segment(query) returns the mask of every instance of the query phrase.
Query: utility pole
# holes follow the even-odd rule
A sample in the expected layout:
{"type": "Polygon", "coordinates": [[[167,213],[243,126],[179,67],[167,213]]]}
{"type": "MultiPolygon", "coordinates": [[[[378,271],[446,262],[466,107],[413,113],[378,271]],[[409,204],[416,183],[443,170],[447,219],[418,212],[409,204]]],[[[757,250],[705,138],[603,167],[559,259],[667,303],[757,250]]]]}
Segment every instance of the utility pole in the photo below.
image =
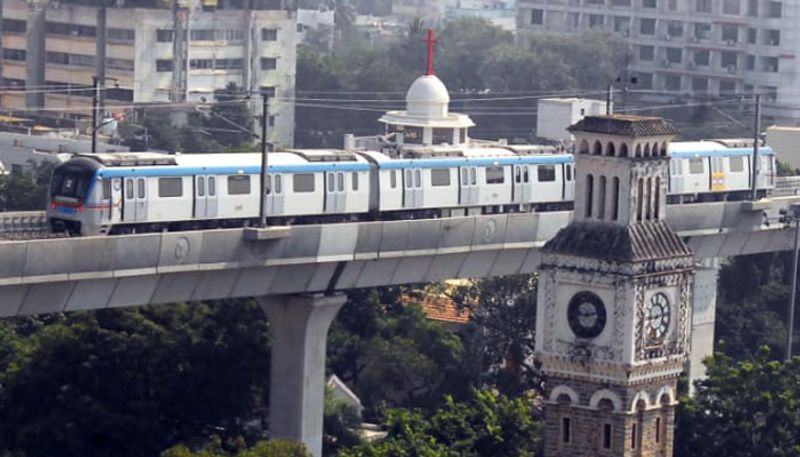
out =
{"type": "Polygon", "coordinates": [[[91,152],[96,153],[97,144],[98,122],[99,98],[99,79],[97,76],[93,76],[93,85],[94,93],[92,101],[92,113],[91,136],[91,152]]]}
{"type": "Polygon", "coordinates": [[[264,89],[261,94],[262,98],[261,136],[261,171],[260,175],[261,183],[260,208],[260,228],[267,228],[267,213],[266,200],[267,194],[270,190],[267,185],[268,152],[267,131],[269,112],[269,93],[264,89]]]}
{"type": "Polygon", "coordinates": [[[790,228],[794,223],[794,241],[792,253],[792,274],[790,298],[787,308],[788,308],[788,326],[786,345],[785,358],[786,362],[791,362],[793,354],[794,311],[797,289],[798,257],[798,251],[800,239],[800,204],[796,203],[791,203],[789,207],[780,209],[780,220],[784,225],[785,228],[790,228]]]}
{"type": "Polygon", "coordinates": [[[753,159],[752,174],[752,189],[751,198],[754,202],[758,197],[758,181],[757,183],[759,166],[759,147],[761,124],[761,94],[755,94],[755,108],[754,131],[753,159]]]}

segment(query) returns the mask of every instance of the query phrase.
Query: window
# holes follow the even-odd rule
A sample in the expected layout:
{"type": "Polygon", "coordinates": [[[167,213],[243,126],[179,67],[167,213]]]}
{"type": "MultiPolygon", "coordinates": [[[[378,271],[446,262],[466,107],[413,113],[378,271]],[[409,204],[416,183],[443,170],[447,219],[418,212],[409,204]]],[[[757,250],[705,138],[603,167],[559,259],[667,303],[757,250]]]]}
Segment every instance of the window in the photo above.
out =
{"type": "Polygon", "coordinates": [[[303,173],[301,174],[294,174],[293,179],[293,191],[296,193],[306,193],[315,191],[315,175],[311,173],[303,173]]]}
{"type": "Polygon", "coordinates": [[[745,70],[754,71],[755,69],[755,62],[756,60],[754,55],[746,55],[745,60],[745,70]]]}
{"type": "Polygon", "coordinates": [[[198,177],[197,180],[196,184],[197,190],[197,195],[200,196],[204,196],[205,194],[205,178],[201,177],[198,177]]]}
{"type": "Polygon", "coordinates": [[[711,24],[705,23],[695,23],[695,37],[699,39],[707,39],[710,37],[712,28],[711,24]]]}
{"type": "Polygon", "coordinates": [[[755,28],[748,28],[747,31],[747,43],[750,44],[756,44],[757,42],[757,29],[755,28]]]}
{"type": "Polygon", "coordinates": [[[666,48],[666,57],[668,62],[675,63],[682,63],[682,48],[666,48]]]}
{"type": "MultiPolygon", "coordinates": [[[[183,178],[159,178],[158,182],[159,192],[159,197],[162,198],[181,197],[183,194],[183,178]]],[[[201,186],[202,186],[202,183],[197,183],[201,186]]],[[[198,188],[202,190],[202,187],[198,188]]]]}
{"type": "Polygon", "coordinates": [[[631,435],[631,440],[630,445],[631,449],[636,449],[637,441],[637,424],[632,424],[631,435]]]}
{"type": "Polygon", "coordinates": [[[724,80],[719,82],[719,93],[722,95],[728,95],[736,93],[736,82],[724,80]]]}
{"type": "Polygon", "coordinates": [[[779,69],[779,61],[777,57],[762,57],[762,71],[768,72],[777,73],[779,69]]]}
{"type": "Polygon", "coordinates": [[[766,16],[769,18],[782,18],[782,3],[778,1],[768,1],[766,3],[767,11],[766,16]]]}
{"type": "Polygon", "coordinates": [[[648,73],[642,72],[638,74],[638,80],[639,88],[643,90],[649,90],[653,89],[653,73],[648,73]]]}
{"type": "Polygon", "coordinates": [[[190,31],[190,39],[193,41],[213,41],[215,38],[215,30],[211,29],[194,29],[190,31]]]}
{"type": "Polygon", "coordinates": [[[451,185],[451,176],[450,169],[431,169],[431,185],[434,187],[446,187],[451,185]]]}
{"type": "Polygon", "coordinates": [[[414,171],[414,183],[416,188],[420,188],[421,186],[421,171],[418,169],[414,171]]]}
{"type": "Polygon", "coordinates": [[[667,75],[665,79],[665,89],[672,91],[677,91],[681,89],[681,77],[678,75],[667,75]]]}
{"type": "Polygon", "coordinates": [[[643,35],[655,35],[656,27],[656,19],[642,18],[640,24],[640,33],[643,35]]]}
{"type": "Polygon", "coordinates": [[[396,170],[391,170],[390,173],[390,187],[394,189],[397,188],[397,175],[396,170]]]}
{"type": "Polygon", "coordinates": [[[156,29],[156,41],[160,43],[172,43],[174,36],[174,31],[170,29],[156,29]]]}
{"type": "Polygon", "coordinates": [[[138,179],[137,184],[138,194],[138,198],[143,199],[141,198],[145,198],[145,180],[143,179],[138,179]]]}
{"type": "Polygon", "coordinates": [[[337,176],[337,189],[340,193],[344,191],[344,173],[338,173],[337,176]]]}
{"type": "Polygon", "coordinates": [[[561,423],[561,434],[563,443],[567,444],[571,442],[571,418],[563,417],[561,423]]]}
{"type": "Polygon", "coordinates": [[[695,9],[697,12],[710,13],[712,12],[712,1],[710,0],[696,0],[696,7],[695,9]]]}
{"type": "Polygon", "coordinates": [[[8,19],[4,18],[2,21],[2,29],[4,33],[26,33],[26,20],[8,19]]]}
{"type": "Polygon", "coordinates": [[[406,170],[405,175],[405,188],[413,188],[412,172],[411,170],[406,170]]]}
{"type": "Polygon", "coordinates": [[[646,8],[656,8],[657,6],[657,0],[642,0],[642,6],[646,8]]]}
{"type": "Polygon", "coordinates": [[[228,195],[245,195],[251,193],[251,189],[250,176],[246,175],[237,175],[233,176],[228,176],[228,195]]]}
{"type": "Polygon", "coordinates": [[[352,190],[354,191],[358,191],[359,187],[359,177],[358,172],[353,172],[351,177],[352,185],[352,190]]]}
{"type": "Polygon", "coordinates": [[[269,97],[275,97],[276,95],[276,87],[272,86],[261,86],[260,91],[263,95],[264,93],[269,97]]]}
{"type": "Polygon", "coordinates": [[[76,37],[94,37],[96,34],[96,27],[83,25],[58,22],[53,22],[47,21],[45,27],[45,31],[47,34],[62,35],[76,37]]]}
{"type": "Polygon", "coordinates": [[[708,91],[709,84],[709,80],[706,78],[700,78],[694,77],[696,78],[692,78],[692,92],[699,92],[704,93],[708,91]]]}
{"type": "Polygon", "coordinates": [[[708,66],[710,63],[710,50],[695,50],[693,57],[694,63],[699,66],[708,66]]]}
{"type": "Polygon", "coordinates": [[[190,59],[189,65],[190,69],[213,69],[213,59],[190,59]]]}
{"type": "Polygon", "coordinates": [[[603,425],[603,429],[602,444],[603,449],[611,449],[612,430],[612,425],[607,423],[603,425]]]}
{"type": "Polygon", "coordinates": [[[495,167],[488,167],[485,169],[486,179],[486,184],[500,184],[504,183],[504,171],[503,167],[497,166],[495,167]]]}
{"type": "Polygon", "coordinates": [[[723,14],[740,15],[740,0],[723,0],[723,14]]]}
{"type": "Polygon", "coordinates": [[[4,48],[2,54],[4,59],[18,61],[26,61],[26,50],[16,49],[4,48]]]}
{"type": "Polygon", "coordinates": [[[133,89],[125,89],[113,87],[106,90],[106,99],[125,101],[133,101],[133,89]]]}
{"type": "Polygon", "coordinates": [[[278,35],[278,29],[262,28],[261,31],[261,37],[262,41],[277,41],[278,35]]]}
{"type": "Polygon", "coordinates": [[[261,70],[275,70],[277,67],[277,60],[276,58],[272,58],[262,57],[260,60],[260,66],[261,70]]]}
{"type": "Polygon", "coordinates": [[[270,127],[275,127],[276,115],[270,115],[268,118],[268,126],[270,127]]]}
{"type": "Polygon", "coordinates": [[[544,10],[540,9],[532,9],[531,12],[531,24],[540,25],[544,24],[544,10]]]}
{"type": "MultiPolygon", "coordinates": [[[[776,46],[780,45],[781,41],[780,36],[780,30],[774,30],[770,29],[764,31],[764,44],[772,46],[776,46]]],[[[753,41],[755,43],[755,37],[753,41]]]]}
{"type": "Polygon", "coordinates": [[[107,30],[107,38],[111,40],[124,41],[135,41],[135,31],[131,29],[113,28],[109,27],[107,30]]]}
{"type": "Polygon", "coordinates": [[[555,165],[539,165],[537,168],[537,178],[539,182],[554,182],[556,179],[555,165]]]}
{"type": "Polygon", "coordinates": [[[526,183],[530,182],[529,179],[530,178],[529,173],[529,168],[530,167],[526,166],[523,171],[523,182],[526,183]]]}
{"type": "Polygon", "coordinates": [[[571,181],[572,179],[572,167],[570,164],[566,164],[568,165],[565,165],[565,169],[566,181],[571,181]]]}
{"type": "MultiPolygon", "coordinates": [[[[106,64],[107,68],[126,71],[134,71],[134,61],[130,59],[106,58],[106,64]]],[[[92,63],[95,57],[91,56],[92,63]]]]}
{"type": "Polygon", "coordinates": [[[51,63],[65,65],[69,65],[69,54],[60,52],[46,52],[46,62],[51,63]]]}
{"type": "Polygon", "coordinates": [[[738,62],[737,53],[730,51],[722,51],[721,56],[720,63],[723,68],[730,68],[734,69],[738,66],[738,62]]]}
{"type": "Polygon", "coordinates": [[[111,198],[111,180],[109,179],[103,179],[102,184],[102,199],[106,200],[111,198]]]}
{"type": "Polygon", "coordinates": [[[169,59],[157,59],[156,62],[156,71],[159,72],[172,72],[173,70],[173,60],[169,59]]]}
{"type": "Polygon", "coordinates": [[[281,194],[282,192],[282,175],[275,175],[274,177],[274,181],[275,187],[274,185],[274,190],[276,194],[281,194]]]}
{"type": "Polygon", "coordinates": [[[684,23],[681,21],[669,21],[667,25],[667,34],[671,37],[682,37],[684,33],[684,23]]]}
{"type": "Polygon", "coordinates": [[[214,176],[208,178],[208,195],[213,197],[216,193],[215,178],[214,176]]]}
{"type": "Polygon", "coordinates": [[[126,199],[130,200],[134,198],[134,188],[133,181],[134,180],[130,179],[126,181],[126,199]]]}
{"type": "Polygon", "coordinates": [[[471,168],[470,171],[470,184],[474,186],[475,185],[477,184],[477,175],[476,168],[471,168]]]}
{"type": "Polygon", "coordinates": [[[695,158],[693,159],[689,159],[689,174],[704,174],[704,160],[701,158],[695,158]]]}
{"type": "Polygon", "coordinates": [[[655,425],[655,441],[656,443],[660,443],[661,439],[661,429],[662,425],[661,422],[661,418],[659,417],[660,418],[656,418],[655,425]]]}
{"type": "Polygon", "coordinates": [[[619,32],[627,35],[629,33],[630,25],[630,18],[625,16],[615,16],[613,19],[613,29],[615,32],[619,32]]]}
{"type": "Polygon", "coordinates": [[[469,176],[468,169],[463,168],[462,170],[461,168],[461,182],[462,186],[467,186],[469,183],[469,176]]]}
{"type": "Polygon", "coordinates": [[[592,28],[603,28],[604,26],[604,19],[605,19],[603,15],[594,14],[590,14],[589,17],[589,27],[592,28]]]}
{"type": "Polygon", "coordinates": [[[220,58],[215,60],[214,64],[214,68],[220,70],[241,70],[243,67],[243,59],[239,58],[220,58]]]}
{"type": "Polygon", "coordinates": [[[724,24],[722,27],[722,40],[726,42],[731,44],[738,43],[739,29],[739,25],[730,25],[724,24]]]}

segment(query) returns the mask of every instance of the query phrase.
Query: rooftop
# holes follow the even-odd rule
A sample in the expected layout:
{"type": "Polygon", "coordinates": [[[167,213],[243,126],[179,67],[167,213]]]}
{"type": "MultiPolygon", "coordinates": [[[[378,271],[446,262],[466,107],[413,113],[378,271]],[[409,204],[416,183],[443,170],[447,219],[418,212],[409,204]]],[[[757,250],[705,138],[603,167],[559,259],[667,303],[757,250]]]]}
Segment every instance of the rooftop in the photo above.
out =
{"type": "Polygon", "coordinates": [[[566,129],[572,133],[581,132],[595,133],[635,137],[660,136],[676,135],[678,130],[662,118],[656,117],[616,114],[611,115],[593,116],[588,116],[566,129]]]}

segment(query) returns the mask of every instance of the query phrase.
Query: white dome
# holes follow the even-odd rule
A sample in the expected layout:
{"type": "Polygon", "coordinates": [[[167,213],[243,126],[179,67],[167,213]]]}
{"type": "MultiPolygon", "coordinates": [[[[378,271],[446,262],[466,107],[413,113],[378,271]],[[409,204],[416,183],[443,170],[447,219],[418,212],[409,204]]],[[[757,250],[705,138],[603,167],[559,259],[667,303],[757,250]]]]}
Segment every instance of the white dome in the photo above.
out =
{"type": "Polygon", "coordinates": [[[448,113],[450,97],[447,88],[439,78],[434,75],[426,75],[418,78],[411,86],[406,96],[407,108],[408,115],[429,119],[438,119],[446,117],[448,113]]]}
{"type": "Polygon", "coordinates": [[[448,91],[443,82],[435,75],[420,76],[411,86],[406,95],[406,101],[409,103],[416,102],[439,103],[449,103],[450,99],[448,91]]]}

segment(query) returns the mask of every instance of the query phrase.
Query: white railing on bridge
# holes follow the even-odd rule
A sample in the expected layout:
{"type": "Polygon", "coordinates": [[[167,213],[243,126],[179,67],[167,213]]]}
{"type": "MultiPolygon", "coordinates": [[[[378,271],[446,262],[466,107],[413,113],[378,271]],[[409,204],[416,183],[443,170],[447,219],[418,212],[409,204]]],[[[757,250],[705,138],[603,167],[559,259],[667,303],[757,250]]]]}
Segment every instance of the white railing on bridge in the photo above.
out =
{"type": "Polygon", "coordinates": [[[37,233],[47,231],[47,219],[45,211],[27,211],[23,212],[0,212],[0,235],[27,233],[37,233]]]}

